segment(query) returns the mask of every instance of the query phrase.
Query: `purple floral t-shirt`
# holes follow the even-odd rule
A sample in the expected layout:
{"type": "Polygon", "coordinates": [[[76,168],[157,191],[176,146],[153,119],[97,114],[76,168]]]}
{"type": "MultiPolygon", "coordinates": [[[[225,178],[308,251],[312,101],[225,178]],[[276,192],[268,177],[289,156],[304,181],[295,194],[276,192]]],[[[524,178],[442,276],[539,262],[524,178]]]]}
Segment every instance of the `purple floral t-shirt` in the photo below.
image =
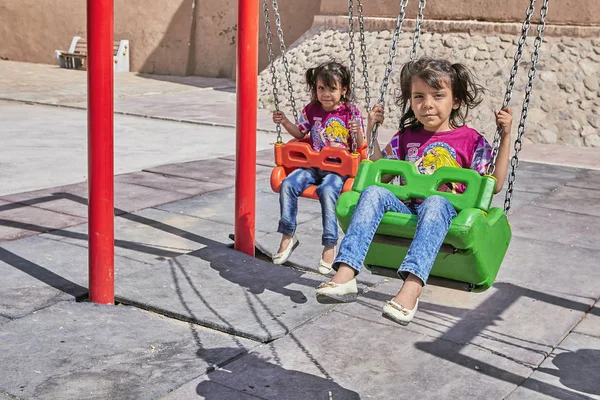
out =
{"type": "MultiPolygon", "coordinates": [[[[483,175],[487,172],[487,168],[492,158],[492,148],[485,138],[475,130],[466,126],[462,126],[446,132],[432,132],[421,129],[417,130],[407,129],[403,132],[397,132],[383,150],[384,157],[390,159],[403,160],[415,163],[419,171],[424,174],[432,174],[438,167],[449,166],[472,169],[483,175]]],[[[452,184],[451,190],[456,193],[462,193],[465,188],[463,184],[452,184]]]]}
{"type": "Polygon", "coordinates": [[[352,143],[352,139],[348,127],[351,120],[353,112],[356,119],[360,120],[364,130],[361,113],[356,107],[351,107],[344,104],[335,110],[331,111],[325,111],[319,102],[313,102],[304,107],[298,122],[298,128],[303,133],[310,133],[310,139],[313,149],[319,152],[324,147],[329,146],[347,149],[351,149],[352,143]]]}

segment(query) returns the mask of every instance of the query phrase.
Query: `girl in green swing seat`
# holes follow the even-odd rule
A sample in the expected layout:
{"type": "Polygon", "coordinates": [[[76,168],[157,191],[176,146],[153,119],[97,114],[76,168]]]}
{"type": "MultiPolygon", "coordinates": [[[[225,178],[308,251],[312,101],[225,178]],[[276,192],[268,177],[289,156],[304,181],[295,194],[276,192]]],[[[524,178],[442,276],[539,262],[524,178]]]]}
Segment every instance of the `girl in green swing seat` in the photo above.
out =
{"type": "MultiPolygon", "coordinates": [[[[414,162],[421,173],[430,174],[443,165],[472,169],[484,175],[492,158],[492,148],[483,136],[464,124],[469,111],[480,104],[482,87],[475,83],[473,75],[467,67],[461,64],[435,59],[422,59],[406,63],[401,70],[401,95],[398,101],[403,113],[399,130],[382,151],[375,139],[373,160],[384,158],[414,162]]],[[[331,280],[320,285],[316,290],[317,300],[323,303],[355,301],[358,293],[355,276],[359,273],[378,226],[385,212],[390,211],[417,215],[418,221],[415,235],[404,260],[399,260],[398,275],[404,280],[404,284],[396,296],[383,306],[383,316],[405,326],[413,319],[418,307],[418,300],[452,221],[457,214],[454,208],[444,197],[437,195],[431,196],[421,201],[413,200],[406,203],[401,201],[388,189],[378,186],[371,186],[362,191],[351,221],[333,264],[336,273],[331,280]]],[[[494,175],[496,181],[495,194],[501,190],[508,170],[512,113],[510,108],[495,111],[496,122],[502,131],[494,175]]],[[[382,123],[384,119],[384,109],[382,105],[375,105],[369,114],[367,140],[375,123],[382,123]]],[[[460,193],[466,188],[461,184],[448,184],[438,190],[460,193]]],[[[394,177],[388,176],[381,180],[388,182],[394,177]]]]}

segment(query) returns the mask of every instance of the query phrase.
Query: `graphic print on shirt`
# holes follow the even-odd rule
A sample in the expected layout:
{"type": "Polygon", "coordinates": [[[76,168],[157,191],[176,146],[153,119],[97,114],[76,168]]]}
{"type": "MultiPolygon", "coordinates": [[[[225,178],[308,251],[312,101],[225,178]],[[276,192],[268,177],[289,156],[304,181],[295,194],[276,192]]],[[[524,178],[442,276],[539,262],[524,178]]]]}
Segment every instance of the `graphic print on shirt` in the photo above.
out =
{"type": "Polygon", "coordinates": [[[329,146],[333,147],[348,148],[348,144],[349,132],[343,120],[337,117],[329,117],[323,126],[320,122],[314,124],[312,133],[313,137],[313,143],[319,143],[319,148],[329,146]]]}
{"type": "Polygon", "coordinates": [[[419,157],[418,156],[418,152],[419,148],[421,145],[421,143],[418,143],[412,142],[407,144],[407,146],[406,161],[413,162],[413,163],[417,161],[419,157]]]}
{"type": "MultiPolygon", "coordinates": [[[[462,168],[456,159],[456,150],[444,142],[434,142],[424,148],[421,158],[418,159],[414,162],[421,174],[431,175],[438,169],[442,167],[455,167],[462,168]]],[[[446,186],[452,192],[456,194],[457,184],[453,183],[447,183],[446,186]]],[[[443,188],[438,189],[443,191],[443,188]]]]}

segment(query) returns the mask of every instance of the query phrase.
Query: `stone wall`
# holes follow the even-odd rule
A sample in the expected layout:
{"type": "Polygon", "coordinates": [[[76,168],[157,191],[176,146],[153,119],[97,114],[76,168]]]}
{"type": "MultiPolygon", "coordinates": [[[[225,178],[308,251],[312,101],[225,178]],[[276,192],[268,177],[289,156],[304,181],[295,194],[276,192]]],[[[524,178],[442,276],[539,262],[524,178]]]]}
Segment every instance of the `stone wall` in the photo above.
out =
{"type": "MultiPolygon", "coordinates": [[[[599,86],[600,68],[600,39],[557,37],[547,37],[542,45],[524,132],[524,143],[555,143],[573,146],[600,146],[600,90],[599,86]]],[[[465,64],[475,72],[479,82],[487,89],[484,101],[470,116],[469,125],[479,130],[489,139],[495,131],[493,110],[498,109],[502,104],[518,42],[518,35],[488,35],[461,33],[424,33],[421,37],[418,55],[445,58],[465,64]]],[[[327,60],[334,59],[348,64],[348,33],[339,30],[315,29],[288,51],[293,84],[299,109],[306,103],[309,97],[303,82],[303,74],[305,70],[327,60]]],[[[366,40],[371,106],[378,97],[392,36],[389,30],[366,32],[366,40]]],[[[400,38],[394,70],[391,77],[390,87],[385,99],[386,109],[385,129],[396,129],[399,118],[399,108],[394,104],[395,98],[394,93],[398,86],[399,66],[408,60],[412,42],[411,33],[404,33],[400,38]]],[[[514,134],[517,131],[531,59],[532,43],[529,39],[521,60],[511,103],[514,113],[514,134]]],[[[260,107],[274,110],[270,73],[266,70],[260,74],[260,107]]],[[[362,79],[362,67],[358,61],[357,80],[357,95],[359,108],[366,109],[362,79]]],[[[284,82],[280,82],[278,93],[284,110],[291,117],[288,96],[284,89],[284,82]]],[[[281,59],[275,63],[280,79],[284,77],[281,59]]]]}

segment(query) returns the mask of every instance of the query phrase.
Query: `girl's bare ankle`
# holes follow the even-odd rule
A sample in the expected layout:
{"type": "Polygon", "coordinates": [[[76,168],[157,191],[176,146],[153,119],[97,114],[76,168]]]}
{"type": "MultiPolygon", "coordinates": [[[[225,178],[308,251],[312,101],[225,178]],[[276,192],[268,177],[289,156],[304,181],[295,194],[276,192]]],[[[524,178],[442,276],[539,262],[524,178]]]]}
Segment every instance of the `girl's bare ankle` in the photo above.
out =
{"type": "Polygon", "coordinates": [[[323,250],[321,258],[326,263],[330,264],[334,261],[335,257],[335,247],[324,247],[323,250]]]}
{"type": "Polygon", "coordinates": [[[338,284],[342,284],[346,283],[350,281],[355,277],[355,270],[346,264],[342,263],[339,267],[336,273],[332,278],[331,281],[338,284]]]}

